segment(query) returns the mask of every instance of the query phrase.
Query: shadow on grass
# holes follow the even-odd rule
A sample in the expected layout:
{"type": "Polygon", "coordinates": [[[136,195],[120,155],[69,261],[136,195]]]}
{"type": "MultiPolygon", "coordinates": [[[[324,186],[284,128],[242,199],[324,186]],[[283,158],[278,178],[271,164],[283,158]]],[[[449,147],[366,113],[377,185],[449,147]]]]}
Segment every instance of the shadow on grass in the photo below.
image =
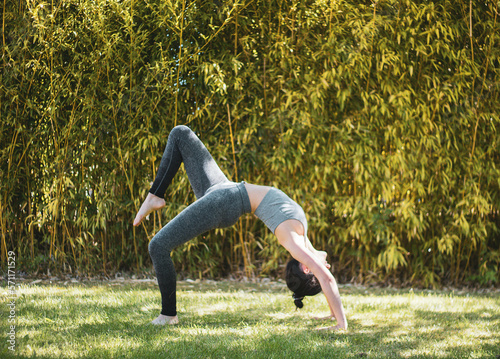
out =
{"type": "Polygon", "coordinates": [[[492,314],[490,310],[482,309],[480,310],[474,310],[464,313],[460,313],[448,311],[416,310],[413,312],[418,321],[416,329],[423,328],[427,329],[424,336],[436,342],[450,342],[446,351],[453,354],[453,358],[470,358],[474,352],[481,351],[481,357],[500,359],[500,314],[492,314]],[[465,343],[466,339],[476,344],[469,344],[465,343]]]}
{"type": "MultiPolygon", "coordinates": [[[[471,311],[467,313],[439,312],[428,310],[414,310],[410,328],[399,322],[385,322],[368,326],[363,320],[349,320],[350,328],[348,332],[316,332],[315,328],[332,323],[312,321],[301,315],[282,318],[258,317],[264,313],[276,312],[276,306],[266,301],[261,301],[236,312],[227,310],[201,316],[194,313],[181,313],[181,325],[162,327],[148,325],[156,313],[140,311],[137,302],[125,303],[119,306],[103,302],[98,305],[86,302],[86,298],[96,298],[100,294],[88,295],[82,294],[83,300],[73,305],[71,311],[61,311],[56,304],[39,307],[36,301],[24,301],[20,309],[23,315],[34,319],[23,329],[29,333],[18,339],[18,347],[23,352],[17,357],[24,358],[175,358],[362,358],[435,358],[438,351],[441,358],[467,358],[479,348],[486,357],[495,358],[500,352],[495,343],[500,342],[500,330],[474,333],[474,338],[484,343],[479,346],[472,344],[461,344],[460,339],[465,335],[463,331],[481,323],[490,328],[500,321],[500,315],[482,310],[471,311]],[[73,324],[75,316],[97,316],[95,323],[78,325],[73,324]],[[450,336],[456,336],[458,342],[450,344],[450,336]]],[[[110,291],[125,292],[131,290],[130,286],[110,287],[110,291]]],[[[133,286],[142,295],[150,295],[151,287],[144,288],[133,286]]],[[[388,296],[387,292],[375,293],[370,296],[388,296]]],[[[401,304],[395,304],[391,310],[401,310],[401,304]]],[[[2,357],[7,357],[8,352],[4,349],[2,357]]],[[[375,306],[367,316],[378,310],[375,306]]],[[[109,289],[98,289],[104,293],[109,289]]]]}

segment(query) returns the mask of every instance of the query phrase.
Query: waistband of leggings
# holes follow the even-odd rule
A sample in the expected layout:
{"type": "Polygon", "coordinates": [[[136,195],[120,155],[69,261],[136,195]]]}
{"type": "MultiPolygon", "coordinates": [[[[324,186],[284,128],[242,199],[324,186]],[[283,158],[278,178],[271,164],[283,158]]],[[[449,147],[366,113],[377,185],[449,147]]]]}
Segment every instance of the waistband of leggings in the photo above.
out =
{"type": "Polygon", "coordinates": [[[243,181],[239,183],[238,182],[237,187],[239,191],[243,206],[244,212],[245,213],[251,213],[251,206],[249,196],[247,191],[245,187],[245,182],[243,181]]]}

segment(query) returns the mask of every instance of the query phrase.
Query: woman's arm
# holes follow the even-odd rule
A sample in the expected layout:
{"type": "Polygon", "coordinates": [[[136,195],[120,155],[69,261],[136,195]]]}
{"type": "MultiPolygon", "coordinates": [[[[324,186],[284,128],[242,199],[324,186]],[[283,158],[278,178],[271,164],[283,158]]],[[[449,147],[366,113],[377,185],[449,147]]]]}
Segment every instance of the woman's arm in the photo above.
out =
{"type": "Polygon", "coordinates": [[[337,320],[338,325],[332,329],[347,329],[348,326],[337,285],[335,279],[325,265],[317,255],[310,250],[304,245],[304,237],[292,231],[288,230],[285,225],[277,228],[275,232],[281,245],[285,247],[294,258],[306,266],[316,277],[319,281],[330,308],[331,313],[337,320]]]}

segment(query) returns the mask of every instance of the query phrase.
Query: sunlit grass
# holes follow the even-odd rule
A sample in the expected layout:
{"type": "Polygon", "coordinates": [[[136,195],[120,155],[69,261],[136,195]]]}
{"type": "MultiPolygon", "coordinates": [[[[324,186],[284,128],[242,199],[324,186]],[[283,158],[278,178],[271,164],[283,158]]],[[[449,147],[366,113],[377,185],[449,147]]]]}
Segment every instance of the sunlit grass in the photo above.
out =
{"type": "MultiPolygon", "coordinates": [[[[326,321],[318,322],[311,317],[327,314],[327,305],[322,295],[306,298],[304,310],[296,311],[288,291],[282,283],[252,284],[225,281],[193,283],[182,282],[178,284],[179,325],[172,327],[156,327],[147,324],[159,314],[160,295],[155,283],[131,283],[41,284],[20,286],[16,303],[16,356],[23,358],[348,358],[497,358],[500,354],[500,295],[498,291],[484,294],[446,291],[425,291],[374,289],[346,286],[340,287],[350,326],[346,332],[315,332],[315,328],[330,324],[326,321]]],[[[0,353],[2,358],[11,356],[4,339],[0,353]]],[[[2,320],[0,328],[7,338],[8,329],[6,321],[2,320]]],[[[2,313],[7,311],[7,303],[2,296],[2,313]]]]}

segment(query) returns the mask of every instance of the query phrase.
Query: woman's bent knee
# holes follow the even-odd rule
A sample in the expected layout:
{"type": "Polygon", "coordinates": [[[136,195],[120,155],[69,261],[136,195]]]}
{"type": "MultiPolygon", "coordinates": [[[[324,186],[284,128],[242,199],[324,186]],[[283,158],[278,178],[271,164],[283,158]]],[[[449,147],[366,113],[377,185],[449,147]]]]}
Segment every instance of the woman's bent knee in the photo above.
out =
{"type": "Polygon", "coordinates": [[[161,255],[159,254],[165,251],[165,249],[160,242],[155,236],[149,243],[148,248],[149,253],[151,258],[154,260],[156,256],[161,255]]]}
{"type": "Polygon", "coordinates": [[[154,262],[155,258],[169,256],[171,252],[173,249],[172,245],[168,245],[172,242],[163,236],[159,236],[157,235],[149,242],[148,249],[150,256],[153,260],[154,262]]]}
{"type": "Polygon", "coordinates": [[[192,132],[192,130],[188,127],[184,125],[178,125],[173,128],[170,133],[169,136],[173,136],[180,137],[184,136],[192,132]]]}
{"type": "Polygon", "coordinates": [[[148,251],[151,257],[155,256],[154,255],[155,252],[156,254],[158,247],[157,242],[154,237],[149,243],[148,247],[148,251]]]}

